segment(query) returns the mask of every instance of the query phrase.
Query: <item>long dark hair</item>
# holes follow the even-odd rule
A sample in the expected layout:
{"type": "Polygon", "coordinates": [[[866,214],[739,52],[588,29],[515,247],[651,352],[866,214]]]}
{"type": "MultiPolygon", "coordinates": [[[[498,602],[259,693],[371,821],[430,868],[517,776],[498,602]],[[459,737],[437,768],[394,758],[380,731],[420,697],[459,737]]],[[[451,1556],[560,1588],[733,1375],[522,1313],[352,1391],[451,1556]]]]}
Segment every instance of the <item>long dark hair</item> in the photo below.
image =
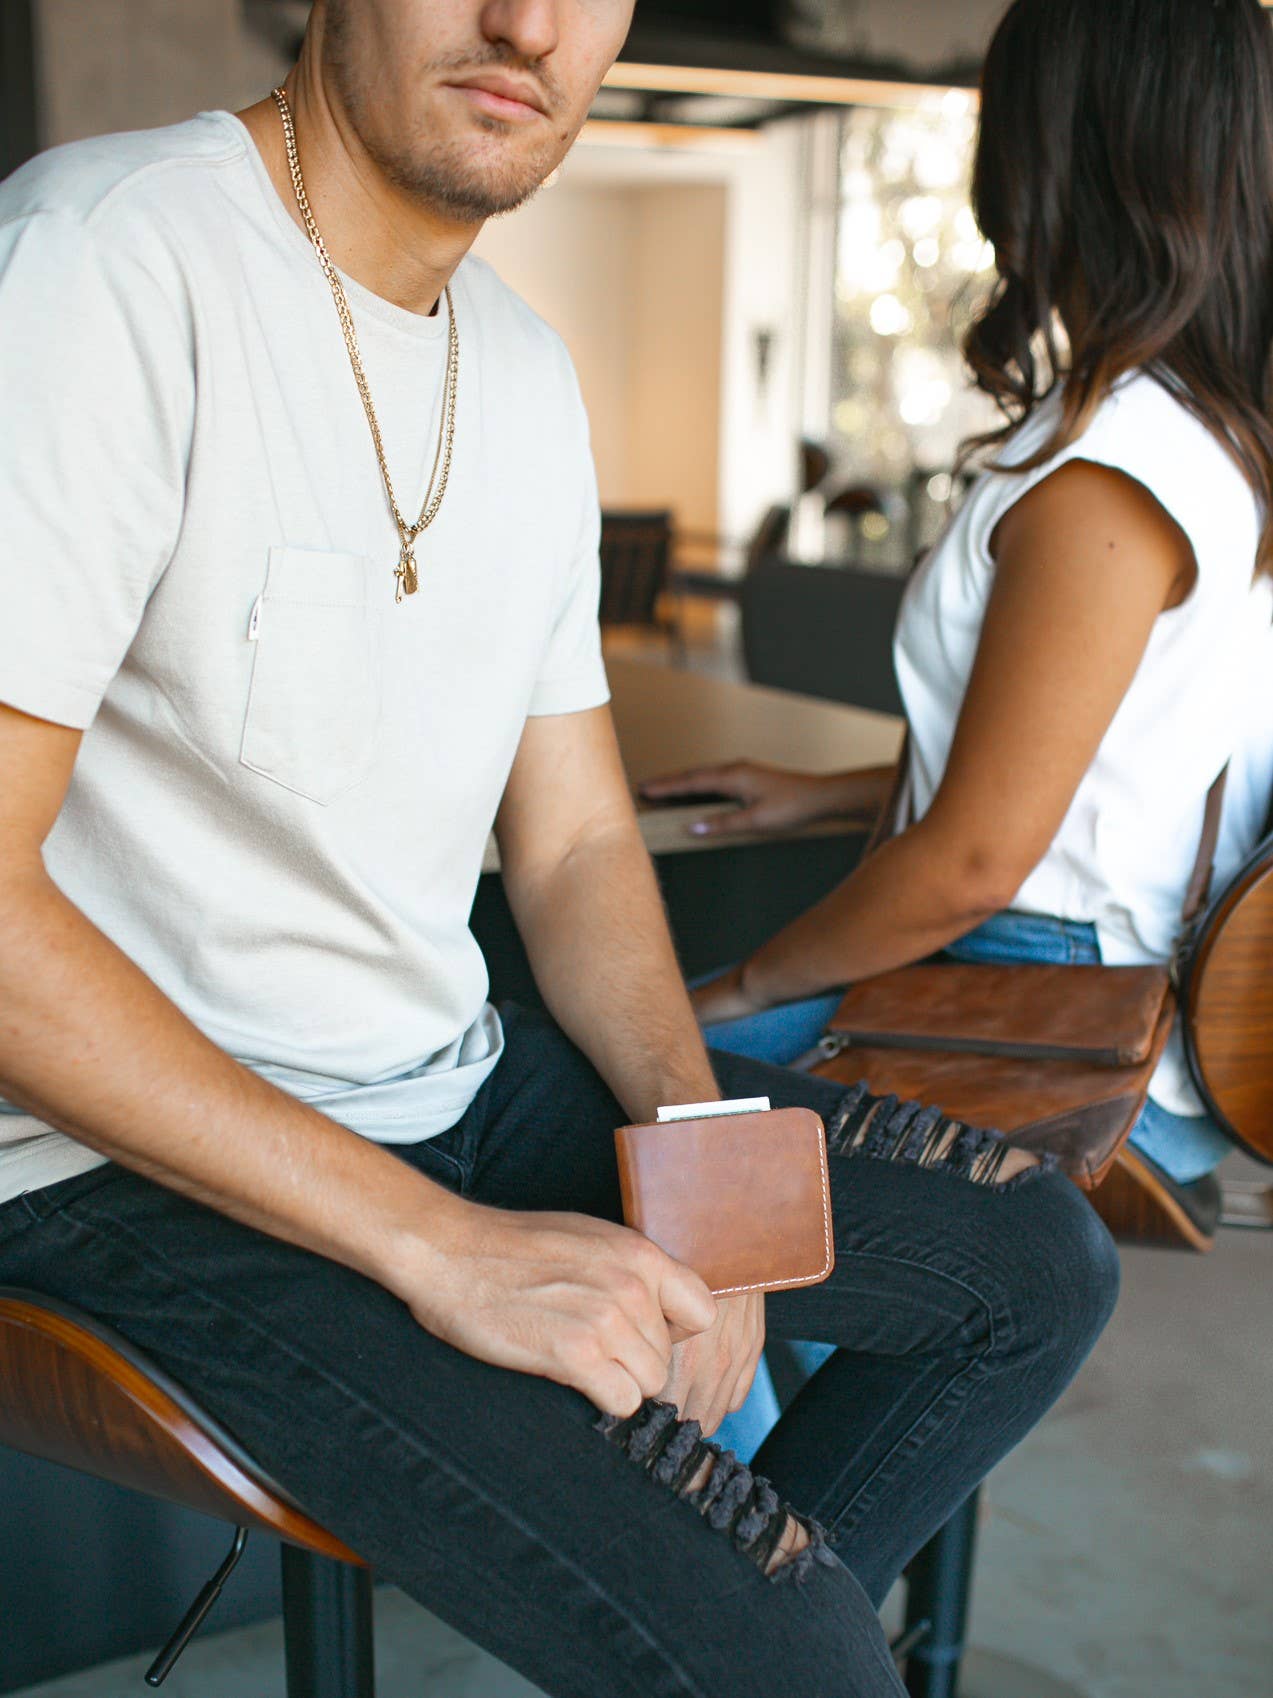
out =
{"type": "Polygon", "coordinates": [[[972,199],[978,222],[995,249],[999,281],[966,339],[965,351],[978,386],[998,402],[1009,423],[973,446],[1001,444],[1046,395],[1061,387],[1061,423],[1029,465],[1038,466],[1080,437],[1114,382],[1137,367],[1152,376],[1212,431],[1233,456],[1263,506],[1260,568],[1273,570],[1273,433],[1269,352],[1273,346],[1273,27],[1256,0],[1016,0],[997,31],[986,61],[972,199]],[[1059,344],[1057,315],[1065,326],[1068,349],[1059,344]]]}

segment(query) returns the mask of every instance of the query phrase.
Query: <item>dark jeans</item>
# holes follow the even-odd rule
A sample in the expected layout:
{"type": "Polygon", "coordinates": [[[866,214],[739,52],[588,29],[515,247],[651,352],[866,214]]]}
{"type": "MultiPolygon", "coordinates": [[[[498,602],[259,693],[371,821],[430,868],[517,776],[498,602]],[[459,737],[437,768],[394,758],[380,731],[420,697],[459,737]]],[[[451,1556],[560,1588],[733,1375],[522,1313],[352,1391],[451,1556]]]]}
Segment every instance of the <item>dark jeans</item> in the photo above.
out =
{"type": "MultiPolygon", "coordinates": [[[[89,1309],[134,1341],[207,1406],[285,1488],[386,1577],[558,1698],[844,1698],[901,1692],[873,1607],[913,1553],[1052,1403],[1077,1370],[1112,1310],[1118,1275],[1112,1244],[1081,1194],[1057,1174],[1034,1171],[1007,1185],[973,1182],[985,1142],[973,1134],[931,1167],[930,1126],[886,1102],[861,1140],[866,1101],[827,1083],[724,1054],[715,1058],[723,1093],[814,1106],[829,1122],[837,1264],[826,1284],[766,1299],[772,1335],[832,1342],[839,1348],[802,1391],[755,1461],[785,1501],[818,1523],[807,1556],[766,1575],[759,1557],[776,1502],[765,1484],[726,1458],[701,1496],[685,1491],[700,1440],[655,1403],[610,1432],[581,1394],[470,1358],[425,1332],[387,1291],[343,1267],[260,1234],[112,1165],[0,1205],[0,1283],[32,1287],[89,1309]]],[[[467,1115],[451,1132],[396,1153],[440,1182],[486,1204],[621,1217],[612,1132],[622,1113],[592,1068],[543,1017],[506,1010],[508,1052],[467,1115]]]]}

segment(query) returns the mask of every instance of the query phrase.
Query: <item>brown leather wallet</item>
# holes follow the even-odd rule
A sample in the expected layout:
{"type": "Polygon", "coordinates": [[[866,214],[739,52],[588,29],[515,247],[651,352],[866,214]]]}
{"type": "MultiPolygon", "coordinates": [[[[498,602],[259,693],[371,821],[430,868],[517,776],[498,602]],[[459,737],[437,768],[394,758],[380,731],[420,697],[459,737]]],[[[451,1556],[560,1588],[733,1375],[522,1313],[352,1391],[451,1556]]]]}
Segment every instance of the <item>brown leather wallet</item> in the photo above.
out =
{"type": "Polygon", "coordinates": [[[801,1107],[766,1111],[737,1113],[623,1127],[615,1135],[625,1222],[697,1272],[717,1297],[819,1284],[829,1276],[835,1262],[825,1130],[817,1114],[801,1107]]]}

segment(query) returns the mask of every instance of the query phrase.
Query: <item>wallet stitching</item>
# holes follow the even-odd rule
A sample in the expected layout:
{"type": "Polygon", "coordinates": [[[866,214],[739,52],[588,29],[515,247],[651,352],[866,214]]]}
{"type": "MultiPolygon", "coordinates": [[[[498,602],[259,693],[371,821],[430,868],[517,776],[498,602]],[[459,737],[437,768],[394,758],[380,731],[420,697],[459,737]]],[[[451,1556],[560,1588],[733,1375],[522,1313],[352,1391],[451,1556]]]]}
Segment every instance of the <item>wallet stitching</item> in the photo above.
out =
{"type": "Polygon", "coordinates": [[[774,1291],[787,1287],[814,1283],[828,1275],[833,1267],[833,1247],[828,1166],[824,1141],[820,1133],[819,1137],[820,1155],[820,1177],[822,1200],[824,1239],[826,1254],[822,1267],[814,1273],[795,1276],[781,1281],[753,1283],[720,1290],[713,1293],[717,1297],[724,1297],[755,1291],[774,1291]]]}

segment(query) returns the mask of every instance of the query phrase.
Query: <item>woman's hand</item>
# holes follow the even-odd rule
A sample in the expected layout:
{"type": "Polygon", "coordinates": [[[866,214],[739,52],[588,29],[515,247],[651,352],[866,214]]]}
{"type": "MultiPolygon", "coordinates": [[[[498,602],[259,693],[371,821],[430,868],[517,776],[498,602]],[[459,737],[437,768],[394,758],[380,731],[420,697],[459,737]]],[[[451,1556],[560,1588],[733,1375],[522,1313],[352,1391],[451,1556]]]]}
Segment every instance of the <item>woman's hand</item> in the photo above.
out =
{"type": "Polygon", "coordinates": [[[744,967],[738,966],[691,990],[690,995],[696,1017],[702,1026],[740,1019],[761,1012],[768,1004],[755,1000],[744,987],[744,967]]]}
{"type": "Polygon", "coordinates": [[[845,783],[853,774],[815,775],[795,772],[750,761],[737,761],[724,766],[701,768],[650,780],[640,785],[641,796],[650,801],[670,801],[682,797],[721,795],[742,804],[736,809],[717,813],[694,822],[689,828],[697,836],[722,836],[796,829],[844,811],[845,783]]]}

